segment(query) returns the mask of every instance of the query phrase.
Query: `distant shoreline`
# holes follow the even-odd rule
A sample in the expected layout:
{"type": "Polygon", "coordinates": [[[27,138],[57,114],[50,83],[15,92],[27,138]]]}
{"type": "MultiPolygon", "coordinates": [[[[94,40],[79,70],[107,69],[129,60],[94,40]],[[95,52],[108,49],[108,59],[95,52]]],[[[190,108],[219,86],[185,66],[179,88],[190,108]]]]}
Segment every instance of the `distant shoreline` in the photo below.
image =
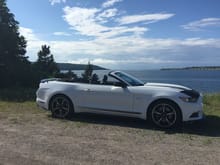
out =
{"type": "MultiPolygon", "coordinates": [[[[58,66],[60,70],[67,70],[65,71],[74,70],[85,70],[88,64],[78,64],[64,63],[57,63],[58,66]]],[[[95,65],[92,64],[93,70],[106,70],[108,69],[95,65]]]]}
{"type": "Polygon", "coordinates": [[[162,68],[159,70],[211,70],[215,71],[216,70],[220,70],[220,66],[201,66],[197,67],[189,67],[175,68],[162,68]]]}

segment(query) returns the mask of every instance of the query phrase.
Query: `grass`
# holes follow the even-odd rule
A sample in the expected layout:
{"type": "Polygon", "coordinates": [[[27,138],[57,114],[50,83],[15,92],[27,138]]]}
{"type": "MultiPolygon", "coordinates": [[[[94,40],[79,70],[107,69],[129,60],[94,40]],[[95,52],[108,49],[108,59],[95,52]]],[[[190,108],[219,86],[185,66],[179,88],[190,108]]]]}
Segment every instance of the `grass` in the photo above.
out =
{"type": "Polygon", "coordinates": [[[212,132],[217,134],[215,135],[220,135],[220,94],[206,94],[204,97],[204,110],[206,117],[205,123],[204,123],[206,127],[207,131],[208,132],[212,132]]]}
{"type": "Polygon", "coordinates": [[[208,94],[204,95],[204,101],[203,99],[204,105],[204,110],[207,115],[211,115],[220,117],[220,94],[208,94]]]}

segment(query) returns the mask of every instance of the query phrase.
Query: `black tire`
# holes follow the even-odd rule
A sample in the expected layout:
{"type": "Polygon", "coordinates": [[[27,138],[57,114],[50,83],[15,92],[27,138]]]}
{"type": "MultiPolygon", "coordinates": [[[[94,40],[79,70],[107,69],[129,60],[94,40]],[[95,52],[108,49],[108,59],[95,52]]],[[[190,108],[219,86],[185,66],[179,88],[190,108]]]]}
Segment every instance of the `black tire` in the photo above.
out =
{"type": "Polygon", "coordinates": [[[160,100],[155,102],[150,106],[150,107],[148,111],[148,117],[152,123],[158,127],[163,128],[171,128],[178,127],[182,121],[182,117],[180,109],[174,102],[167,100],[160,100]]]}
{"type": "Polygon", "coordinates": [[[74,110],[73,105],[70,99],[64,95],[57,95],[53,97],[52,98],[50,102],[50,108],[52,115],[52,117],[64,119],[64,118],[68,118],[72,117],[74,110]]]}

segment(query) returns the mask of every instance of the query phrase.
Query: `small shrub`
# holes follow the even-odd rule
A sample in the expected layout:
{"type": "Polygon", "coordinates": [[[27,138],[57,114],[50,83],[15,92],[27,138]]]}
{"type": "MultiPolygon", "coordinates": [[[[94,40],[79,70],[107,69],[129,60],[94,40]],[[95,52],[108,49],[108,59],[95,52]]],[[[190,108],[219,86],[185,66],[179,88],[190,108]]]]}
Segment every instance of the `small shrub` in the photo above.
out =
{"type": "Polygon", "coordinates": [[[18,102],[29,101],[34,101],[36,96],[36,89],[28,88],[12,88],[8,89],[4,88],[6,89],[0,89],[0,100],[5,101],[14,101],[18,102]]]}

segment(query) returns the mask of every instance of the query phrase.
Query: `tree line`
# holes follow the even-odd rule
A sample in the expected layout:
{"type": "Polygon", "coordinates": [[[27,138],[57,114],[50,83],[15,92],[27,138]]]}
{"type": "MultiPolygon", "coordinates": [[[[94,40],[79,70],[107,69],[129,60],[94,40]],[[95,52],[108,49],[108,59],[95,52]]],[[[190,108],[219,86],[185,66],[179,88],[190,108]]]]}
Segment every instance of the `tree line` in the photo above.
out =
{"type": "MultiPolygon", "coordinates": [[[[21,35],[19,31],[19,22],[15,18],[14,14],[10,12],[9,8],[7,7],[6,0],[0,0],[0,88],[21,87],[37,87],[41,79],[52,77],[69,78],[78,79],[82,81],[87,82],[91,80],[92,74],[93,68],[92,70],[92,65],[89,64],[82,75],[82,78],[77,77],[77,75],[70,71],[66,73],[61,73],[54,59],[54,57],[50,50],[50,46],[46,45],[42,45],[37,55],[38,57],[35,62],[30,62],[26,53],[27,42],[24,36],[21,35]]],[[[93,76],[97,80],[97,75],[93,76]]]]}

